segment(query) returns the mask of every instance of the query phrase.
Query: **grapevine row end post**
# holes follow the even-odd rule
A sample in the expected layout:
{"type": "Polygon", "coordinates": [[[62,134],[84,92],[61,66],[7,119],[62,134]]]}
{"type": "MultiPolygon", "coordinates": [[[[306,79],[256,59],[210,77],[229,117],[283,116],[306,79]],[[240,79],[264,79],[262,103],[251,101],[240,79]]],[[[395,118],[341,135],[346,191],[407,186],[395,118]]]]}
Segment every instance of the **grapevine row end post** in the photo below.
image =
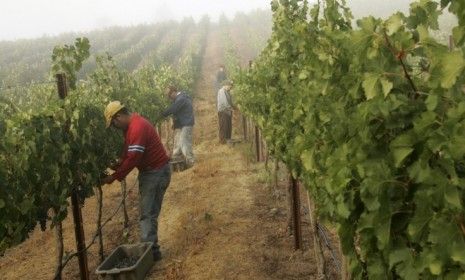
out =
{"type": "Polygon", "coordinates": [[[300,207],[301,207],[300,200],[300,194],[299,185],[297,181],[290,171],[289,177],[289,181],[291,190],[292,200],[292,210],[291,208],[292,214],[294,235],[295,241],[295,250],[299,250],[302,249],[302,225],[300,207]]]}
{"type": "MultiPolygon", "coordinates": [[[[76,242],[78,255],[79,265],[81,280],[90,280],[89,274],[86,249],[84,231],[83,226],[83,222],[81,209],[79,203],[79,199],[77,190],[73,187],[71,194],[72,211],[73,215],[76,242]]],[[[65,74],[56,74],[59,97],[64,100],[68,93],[68,91],[65,74]]]]}
{"type": "Polygon", "coordinates": [[[255,125],[255,145],[256,157],[256,161],[259,162],[261,161],[260,152],[260,144],[259,129],[257,125],[255,125]]]}

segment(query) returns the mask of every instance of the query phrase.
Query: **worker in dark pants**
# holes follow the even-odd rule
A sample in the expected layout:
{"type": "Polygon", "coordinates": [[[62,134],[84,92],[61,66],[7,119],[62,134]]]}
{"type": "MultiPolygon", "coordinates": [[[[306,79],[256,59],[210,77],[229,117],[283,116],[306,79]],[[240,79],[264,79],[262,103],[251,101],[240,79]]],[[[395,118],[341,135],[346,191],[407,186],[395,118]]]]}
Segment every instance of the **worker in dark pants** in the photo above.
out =
{"type": "Polygon", "coordinates": [[[235,109],[230,92],[233,86],[232,82],[227,80],[224,83],[222,88],[218,91],[217,98],[217,103],[219,126],[219,143],[224,144],[231,140],[232,134],[232,120],[233,110],[235,109]]]}
{"type": "Polygon", "coordinates": [[[168,155],[154,127],[145,119],[136,113],[131,113],[119,101],[114,101],[107,105],[104,113],[106,120],[106,124],[107,128],[111,126],[124,132],[125,138],[123,154],[119,162],[116,166],[111,167],[115,172],[101,180],[105,184],[110,184],[116,180],[121,181],[135,168],[137,167],[139,171],[140,217],[140,225],[142,242],[153,242],[153,255],[155,262],[162,258],[158,242],[158,217],[160,212],[164,194],[170,182],[171,174],[168,155]]]}

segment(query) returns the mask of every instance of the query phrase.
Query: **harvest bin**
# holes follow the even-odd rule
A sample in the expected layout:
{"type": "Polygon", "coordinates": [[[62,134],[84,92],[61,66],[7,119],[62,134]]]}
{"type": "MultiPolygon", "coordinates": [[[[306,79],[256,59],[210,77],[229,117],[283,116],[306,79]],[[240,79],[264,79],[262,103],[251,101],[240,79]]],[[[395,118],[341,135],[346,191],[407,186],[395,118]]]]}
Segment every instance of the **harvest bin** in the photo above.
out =
{"type": "Polygon", "coordinates": [[[97,269],[96,273],[105,279],[120,280],[143,280],[154,263],[152,251],[153,242],[147,242],[145,243],[141,243],[129,245],[122,245],[116,248],[97,269]],[[137,262],[132,266],[124,268],[117,268],[114,266],[128,258],[137,258],[137,262]]]}

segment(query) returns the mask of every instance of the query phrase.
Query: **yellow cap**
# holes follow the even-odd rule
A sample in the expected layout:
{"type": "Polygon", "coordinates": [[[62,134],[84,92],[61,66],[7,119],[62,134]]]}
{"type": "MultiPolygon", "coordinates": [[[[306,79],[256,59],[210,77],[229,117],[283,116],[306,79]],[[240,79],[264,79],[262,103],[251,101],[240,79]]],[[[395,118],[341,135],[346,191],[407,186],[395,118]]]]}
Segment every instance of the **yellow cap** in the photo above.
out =
{"type": "Polygon", "coordinates": [[[110,127],[112,119],[116,113],[117,113],[125,106],[118,101],[113,101],[109,103],[105,109],[104,114],[106,122],[106,126],[107,128],[110,127]]]}

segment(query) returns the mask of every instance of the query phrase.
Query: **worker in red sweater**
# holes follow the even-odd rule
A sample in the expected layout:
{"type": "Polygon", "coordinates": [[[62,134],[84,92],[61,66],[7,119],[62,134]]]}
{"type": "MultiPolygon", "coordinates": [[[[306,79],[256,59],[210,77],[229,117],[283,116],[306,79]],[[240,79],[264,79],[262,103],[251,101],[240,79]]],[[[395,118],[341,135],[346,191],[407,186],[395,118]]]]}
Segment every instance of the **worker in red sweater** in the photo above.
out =
{"type": "Polygon", "coordinates": [[[115,180],[121,181],[135,168],[139,169],[138,181],[139,179],[140,207],[140,220],[141,238],[143,242],[153,242],[153,251],[154,261],[161,260],[161,254],[158,242],[158,217],[160,212],[164,194],[170,182],[171,176],[171,172],[169,162],[169,158],[157,132],[151,124],[145,119],[136,113],[132,113],[118,101],[114,101],[109,103],[104,112],[107,128],[111,126],[124,132],[125,138],[123,154],[118,164],[110,168],[116,171],[102,180],[103,184],[112,184],[115,180]]]}

